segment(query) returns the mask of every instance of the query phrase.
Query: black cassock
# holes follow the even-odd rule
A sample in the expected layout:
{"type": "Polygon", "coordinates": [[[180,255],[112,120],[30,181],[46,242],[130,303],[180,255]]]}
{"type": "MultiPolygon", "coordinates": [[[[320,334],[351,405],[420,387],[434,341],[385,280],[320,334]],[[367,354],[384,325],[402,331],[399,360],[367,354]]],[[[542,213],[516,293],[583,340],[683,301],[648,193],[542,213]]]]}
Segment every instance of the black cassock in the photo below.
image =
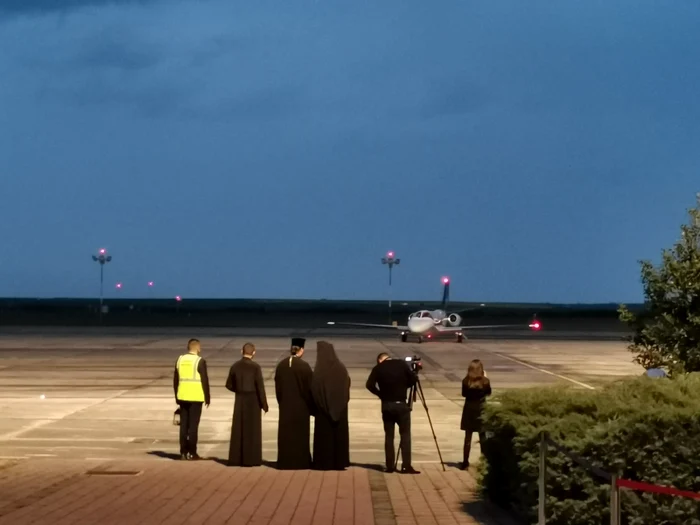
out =
{"type": "Polygon", "coordinates": [[[278,450],[277,469],[311,469],[310,436],[310,418],[313,412],[313,403],[311,395],[311,384],[313,373],[310,365],[300,358],[291,356],[278,364],[275,375],[275,383],[276,395],[279,406],[278,450]]]}
{"type": "Polygon", "coordinates": [[[261,368],[255,361],[245,357],[232,365],[226,383],[226,388],[236,394],[231,432],[229,454],[229,466],[258,466],[262,464],[262,433],[261,410],[268,411],[268,407],[261,368]]]}
{"type": "Polygon", "coordinates": [[[349,440],[348,407],[350,396],[350,378],[346,368],[338,358],[332,345],[324,341],[319,341],[317,345],[317,360],[313,375],[312,388],[312,395],[316,409],[315,418],[313,457],[313,468],[319,470],[342,470],[350,466],[349,451],[349,440]]]}

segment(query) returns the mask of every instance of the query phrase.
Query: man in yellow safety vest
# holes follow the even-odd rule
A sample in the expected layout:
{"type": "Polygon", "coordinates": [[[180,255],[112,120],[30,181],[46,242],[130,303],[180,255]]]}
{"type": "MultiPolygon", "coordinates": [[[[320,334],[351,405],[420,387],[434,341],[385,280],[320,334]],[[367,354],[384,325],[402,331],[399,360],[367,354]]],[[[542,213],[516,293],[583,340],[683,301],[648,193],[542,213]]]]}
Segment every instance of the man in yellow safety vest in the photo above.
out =
{"type": "Polygon", "coordinates": [[[174,373],[174,385],[176,401],[180,408],[180,454],[182,460],[189,460],[200,459],[197,450],[198,428],[201,416],[203,403],[208,407],[210,403],[210,390],[206,362],[200,355],[201,347],[199,340],[195,339],[190,339],[187,346],[189,352],[178,357],[174,373]]]}

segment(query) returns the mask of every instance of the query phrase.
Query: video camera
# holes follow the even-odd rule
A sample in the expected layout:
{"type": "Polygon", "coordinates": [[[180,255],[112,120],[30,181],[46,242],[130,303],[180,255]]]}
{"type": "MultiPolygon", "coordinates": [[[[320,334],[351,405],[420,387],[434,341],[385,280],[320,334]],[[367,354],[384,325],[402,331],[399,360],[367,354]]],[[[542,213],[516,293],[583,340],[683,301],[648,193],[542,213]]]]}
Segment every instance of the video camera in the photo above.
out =
{"type": "Polygon", "coordinates": [[[408,363],[411,368],[413,372],[418,373],[423,367],[420,357],[415,355],[411,357],[405,357],[404,360],[408,363]]]}

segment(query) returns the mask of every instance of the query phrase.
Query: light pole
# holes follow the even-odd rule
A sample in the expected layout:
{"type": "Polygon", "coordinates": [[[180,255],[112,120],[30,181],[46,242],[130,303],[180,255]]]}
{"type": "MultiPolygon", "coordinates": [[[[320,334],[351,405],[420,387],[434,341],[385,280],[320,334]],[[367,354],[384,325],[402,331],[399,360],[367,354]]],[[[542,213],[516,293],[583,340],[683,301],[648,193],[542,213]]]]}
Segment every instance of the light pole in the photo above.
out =
{"type": "Polygon", "coordinates": [[[100,263],[100,323],[102,323],[103,307],[103,292],[104,270],[104,265],[112,260],[112,255],[107,255],[106,250],[103,248],[99,250],[98,255],[93,255],[92,257],[93,261],[100,263]]]}
{"type": "Polygon", "coordinates": [[[400,263],[400,259],[395,257],[394,251],[389,251],[386,256],[381,259],[382,264],[387,265],[389,270],[389,312],[391,318],[391,309],[392,305],[391,298],[392,271],[394,265],[398,265],[400,263]]]}

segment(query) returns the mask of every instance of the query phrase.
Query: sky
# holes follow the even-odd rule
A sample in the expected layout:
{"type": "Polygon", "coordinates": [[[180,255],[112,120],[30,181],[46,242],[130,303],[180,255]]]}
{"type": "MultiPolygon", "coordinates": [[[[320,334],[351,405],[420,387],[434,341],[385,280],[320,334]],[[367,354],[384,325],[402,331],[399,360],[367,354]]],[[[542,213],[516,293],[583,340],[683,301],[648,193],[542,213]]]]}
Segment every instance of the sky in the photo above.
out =
{"type": "Polygon", "coordinates": [[[635,0],[503,1],[231,0],[0,0],[0,297],[96,297],[99,293],[99,267],[90,257],[103,247],[114,257],[105,269],[105,296],[157,297],[383,299],[440,299],[442,276],[450,276],[452,300],[577,303],[642,301],[639,259],[659,260],[662,249],[672,247],[700,188],[700,57],[700,2],[635,0]],[[401,259],[388,289],[388,269],[379,260],[390,249],[401,259]]]}

